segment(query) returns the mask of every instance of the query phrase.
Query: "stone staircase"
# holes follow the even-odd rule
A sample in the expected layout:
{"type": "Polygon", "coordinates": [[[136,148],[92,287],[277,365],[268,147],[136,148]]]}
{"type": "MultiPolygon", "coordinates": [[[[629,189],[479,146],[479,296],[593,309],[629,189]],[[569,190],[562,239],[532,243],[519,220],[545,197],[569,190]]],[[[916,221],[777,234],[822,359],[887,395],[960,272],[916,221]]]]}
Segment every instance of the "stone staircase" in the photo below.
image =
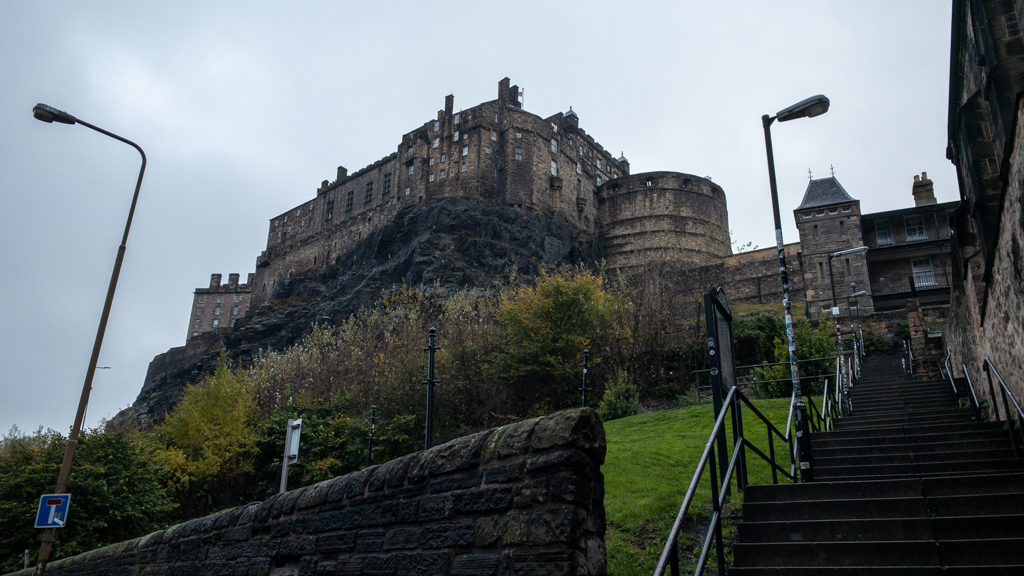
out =
{"type": "Polygon", "coordinates": [[[849,392],[854,415],[836,420],[833,431],[811,434],[815,479],[814,483],[748,486],[744,494],[743,516],[733,548],[734,566],[728,572],[734,575],[982,575],[1024,575],[1024,459],[1016,459],[1004,423],[976,422],[970,409],[955,407],[947,381],[923,381],[903,375],[899,357],[867,357],[861,378],[849,392]]]}

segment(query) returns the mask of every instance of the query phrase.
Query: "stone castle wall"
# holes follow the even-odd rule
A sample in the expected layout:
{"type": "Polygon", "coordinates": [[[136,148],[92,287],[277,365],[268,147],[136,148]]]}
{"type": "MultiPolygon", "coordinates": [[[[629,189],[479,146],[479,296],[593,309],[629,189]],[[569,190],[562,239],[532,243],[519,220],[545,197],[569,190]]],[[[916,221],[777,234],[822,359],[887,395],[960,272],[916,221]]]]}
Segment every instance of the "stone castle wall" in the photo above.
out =
{"type": "Polygon", "coordinates": [[[615,270],[634,268],[653,261],[665,260],[686,266],[704,266],[721,263],[722,259],[731,254],[726,198],[722,188],[706,179],[690,175],[671,172],[652,172],[622,177],[606,183],[598,192],[599,232],[608,269],[615,270]]]}
{"type": "MultiPolygon", "coordinates": [[[[364,574],[477,576],[523,574],[594,576],[606,574],[604,484],[600,469],[606,450],[603,426],[593,409],[575,409],[482,432],[350,474],[172,527],[150,535],[51,563],[46,572],[55,576],[78,574],[236,574],[267,576],[338,574],[364,574]]],[[[30,576],[32,569],[14,573],[20,576],[30,576]]]]}
{"type": "Polygon", "coordinates": [[[1003,414],[1002,400],[999,391],[995,390],[996,398],[991,398],[985,373],[981,370],[986,357],[992,362],[1019,402],[1024,402],[1024,357],[1020,347],[1024,340],[1024,209],[1024,105],[1018,105],[1015,138],[1010,159],[1006,190],[990,277],[986,284],[980,256],[963,266],[963,278],[956,282],[952,291],[946,343],[952,351],[951,364],[955,376],[962,376],[962,365],[966,365],[980,401],[988,400],[1003,414]]]}
{"type": "Polygon", "coordinates": [[[667,172],[629,176],[629,165],[624,157],[617,159],[580,127],[577,114],[571,111],[544,118],[521,109],[517,88],[506,78],[499,83],[498,99],[456,112],[450,95],[437,118],[404,135],[394,153],[351,175],[339,167],[337,180],[322,182],[314,198],[270,220],[266,249],[257,259],[252,298],[252,309],[267,301],[284,280],[322,270],[393,219],[400,206],[449,196],[498,202],[520,209],[549,214],[589,232],[606,235],[610,268],[628,267],[652,258],[667,257],[685,265],[710,265],[730,253],[726,196],[719,186],[696,176],[667,172]]]}
{"type": "MultiPolygon", "coordinates": [[[[726,295],[730,303],[739,302],[749,304],[782,304],[782,293],[777,248],[771,247],[731,255],[724,259],[724,272],[726,295]]],[[[802,265],[800,254],[800,242],[784,245],[787,271],[790,287],[790,296],[793,307],[803,304],[805,294],[802,265]]]]}

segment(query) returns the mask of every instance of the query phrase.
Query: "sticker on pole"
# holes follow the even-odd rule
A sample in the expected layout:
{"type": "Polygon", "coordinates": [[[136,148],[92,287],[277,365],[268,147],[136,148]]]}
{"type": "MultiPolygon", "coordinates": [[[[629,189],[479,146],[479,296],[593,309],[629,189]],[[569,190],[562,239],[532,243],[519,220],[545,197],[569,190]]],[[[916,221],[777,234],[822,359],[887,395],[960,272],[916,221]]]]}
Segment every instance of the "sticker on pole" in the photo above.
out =
{"type": "Polygon", "coordinates": [[[43,529],[52,528],[60,528],[64,527],[67,517],[70,500],[70,494],[45,494],[41,496],[34,527],[43,529]]]}

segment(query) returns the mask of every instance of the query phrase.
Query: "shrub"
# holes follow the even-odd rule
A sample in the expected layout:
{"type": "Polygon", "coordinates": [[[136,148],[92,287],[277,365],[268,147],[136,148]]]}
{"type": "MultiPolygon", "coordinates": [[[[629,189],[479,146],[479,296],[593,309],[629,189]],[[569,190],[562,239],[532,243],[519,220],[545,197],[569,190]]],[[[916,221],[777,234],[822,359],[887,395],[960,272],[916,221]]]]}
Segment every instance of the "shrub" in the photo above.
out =
{"type": "Polygon", "coordinates": [[[630,382],[627,374],[620,369],[615,375],[613,382],[606,389],[602,399],[597,409],[598,413],[605,422],[628,416],[639,414],[640,410],[640,404],[636,386],[630,382]]]}

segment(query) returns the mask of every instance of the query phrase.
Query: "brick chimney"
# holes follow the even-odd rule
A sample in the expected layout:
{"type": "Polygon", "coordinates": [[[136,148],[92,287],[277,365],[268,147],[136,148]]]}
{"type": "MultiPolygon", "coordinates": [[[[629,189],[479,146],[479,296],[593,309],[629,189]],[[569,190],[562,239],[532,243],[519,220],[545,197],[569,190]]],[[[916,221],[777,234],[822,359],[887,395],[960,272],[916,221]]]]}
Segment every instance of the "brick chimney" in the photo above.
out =
{"type": "Polygon", "coordinates": [[[220,286],[222,275],[214,273],[216,274],[211,274],[210,288],[219,288],[220,286]]]}
{"type": "Polygon", "coordinates": [[[237,273],[229,273],[229,279],[228,283],[229,287],[233,289],[237,288],[239,281],[240,275],[237,273]]]}
{"type": "Polygon", "coordinates": [[[915,206],[920,206],[933,204],[937,204],[934,194],[932,181],[927,176],[927,172],[922,172],[921,176],[915,175],[913,184],[912,193],[915,199],[915,206]]]}

